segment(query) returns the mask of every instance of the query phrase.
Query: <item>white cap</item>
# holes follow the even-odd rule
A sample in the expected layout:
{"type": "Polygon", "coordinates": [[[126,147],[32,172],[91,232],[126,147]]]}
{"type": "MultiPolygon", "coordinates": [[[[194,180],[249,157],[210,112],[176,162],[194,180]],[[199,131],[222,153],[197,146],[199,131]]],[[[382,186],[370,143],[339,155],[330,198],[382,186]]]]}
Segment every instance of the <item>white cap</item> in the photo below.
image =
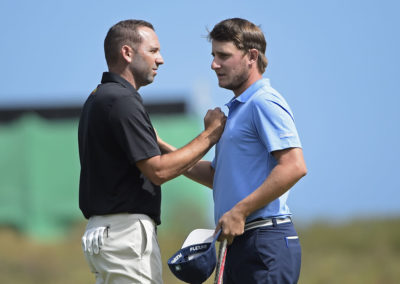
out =
{"type": "MultiPolygon", "coordinates": [[[[209,229],[195,229],[188,235],[183,244],[181,248],[184,248],[195,244],[212,243],[212,242],[214,238],[214,234],[215,230],[209,229]]],[[[197,254],[194,254],[189,256],[189,260],[190,260],[197,256],[197,254]]]]}

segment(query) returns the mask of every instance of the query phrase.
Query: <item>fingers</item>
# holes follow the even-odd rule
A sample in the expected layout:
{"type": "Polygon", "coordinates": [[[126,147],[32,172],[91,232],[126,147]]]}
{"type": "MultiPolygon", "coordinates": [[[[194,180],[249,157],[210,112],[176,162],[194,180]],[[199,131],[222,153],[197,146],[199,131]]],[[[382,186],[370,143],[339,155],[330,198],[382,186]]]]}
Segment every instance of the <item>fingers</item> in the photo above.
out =
{"type": "Polygon", "coordinates": [[[213,112],[214,112],[218,115],[219,115],[220,118],[225,119],[226,119],[226,117],[224,113],[221,109],[222,108],[217,107],[215,108],[214,108],[213,112]]]}
{"type": "Polygon", "coordinates": [[[217,234],[221,229],[221,233],[218,238],[218,241],[222,242],[225,240],[227,241],[229,245],[233,242],[234,236],[230,232],[229,226],[226,224],[225,225],[223,220],[220,220],[215,230],[215,233],[213,234],[217,234]]]}
{"type": "Polygon", "coordinates": [[[226,121],[226,117],[225,115],[219,107],[217,107],[212,110],[209,110],[204,118],[204,121],[205,129],[209,131],[213,134],[213,139],[218,140],[222,134],[225,126],[226,121]]]}
{"type": "Polygon", "coordinates": [[[97,254],[99,253],[101,248],[104,244],[104,233],[107,228],[103,226],[101,227],[97,227],[89,229],[86,231],[82,238],[82,247],[84,251],[84,252],[88,252],[90,255],[97,254]]]}
{"type": "Polygon", "coordinates": [[[222,231],[220,237],[221,241],[227,240],[228,245],[232,244],[234,239],[236,235],[236,234],[231,231],[230,230],[226,228],[222,228],[222,231]]]}
{"type": "Polygon", "coordinates": [[[98,239],[99,247],[103,246],[104,242],[104,233],[106,229],[107,231],[107,228],[105,227],[101,227],[101,230],[100,230],[98,239]]]}
{"type": "Polygon", "coordinates": [[[210,109],[207,111],[206,116],[215,115],[221,117],[225,117],[225,115],[223,111],[222,111],[220,107],[217,107],[213,109],[210,109]]]}
{"type": "Polygon", "coordinates": [[[96,254],[98,254],[101,247],[103,246],[104,242],[104,232],[106,229],[106,227],[100,227],[99,229],[95,231],[93,247],[93,252],[96,254]]]}
{"type": "Polygon", "coordinates": [[[242,235],[244,232],[245,217],[240,214],[239,213],[238,215],[236,210],[232,209],[224,214],[219,220],[217,226],[216,231],[219,231],[221,228],[221,233],[218,239],[220,241],[227,240],[227,241],[229,245],[233,242],[235,237],[238,236],[242,235]]]}
{"type": "Polygon", "coordinates": [[[99,229],[97,230],[95,230],[93,234],[92,245],[92,250],[94,254],[98,254],[99,252],[99,238],[100,232],[101,230],[99,229]]]}
{"type": "Polygon", "coordinates": [[[93,254],[93,250],[92,246],[93,242],[93,235],[94,231],[92,230],[91,230],[88,235],[86,241],[87,250],[90,254],[91,255],[93,254]]]}
{"type": "Polygon", "coordinates": [[[228,244],[228,245],[232,244],[235,237],[236,236],[231,235],[228,233],[224,233],[224,230],[222,230],[220,235],[218,239],[218,241],[222,242],[226,240],[228,244]]]}
{"type": "Polygon", "coordinates": [[[86,251],[87,250],[86,241],[86,231],[82,238],[82,242],[80,243],[82,243],[82,247],[83,251],[86,251]]]}

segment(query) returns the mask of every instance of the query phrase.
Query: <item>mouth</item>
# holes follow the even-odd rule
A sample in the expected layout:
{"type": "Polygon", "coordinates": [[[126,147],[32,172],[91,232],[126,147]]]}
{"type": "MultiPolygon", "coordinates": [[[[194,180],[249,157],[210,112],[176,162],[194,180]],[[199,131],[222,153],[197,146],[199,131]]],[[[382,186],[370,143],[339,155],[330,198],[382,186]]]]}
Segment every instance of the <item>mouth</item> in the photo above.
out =
{"type": "Polygon", "coordinates": [[[223,78],[227,75],[223,74],[220,74],[216,73],[216,74],[218,78],[219,79],[223,78]]]}

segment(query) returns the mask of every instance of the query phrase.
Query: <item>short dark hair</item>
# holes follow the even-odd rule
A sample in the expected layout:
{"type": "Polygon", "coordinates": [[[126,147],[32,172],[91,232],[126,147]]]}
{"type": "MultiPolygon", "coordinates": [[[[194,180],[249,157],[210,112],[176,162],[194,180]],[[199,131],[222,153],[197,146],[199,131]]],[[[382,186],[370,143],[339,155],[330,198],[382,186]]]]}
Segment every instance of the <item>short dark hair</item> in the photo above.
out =
{"type": "Polygon", "coordinates": [[[128,45],[134,48],[143,41],[138,31],[138,27],[147,27],[154,30],[153,24],[143,20],[127,20],[121,21],[116,24],[110,28],[105,38],[104,43],[104,49],[106,61],[108,66],[115,64],[118,60],[119,52],[123,45],[128,45]]]}
{"type": "Polygon", "coordinates": [[[257,49],[259,53],[257,65],[259,71],[262,75],[264,73],[267,65],[267,60],[265,54],[267,44],[263,33],[260,27],[247,20],[239,18],[230,18],[222,21],[215,25],[212,31],[208,35],[208,40],[211,41],[213,40],[225,42],[232,42],[238,49],[246,52],[250,49],[257,49]]]}

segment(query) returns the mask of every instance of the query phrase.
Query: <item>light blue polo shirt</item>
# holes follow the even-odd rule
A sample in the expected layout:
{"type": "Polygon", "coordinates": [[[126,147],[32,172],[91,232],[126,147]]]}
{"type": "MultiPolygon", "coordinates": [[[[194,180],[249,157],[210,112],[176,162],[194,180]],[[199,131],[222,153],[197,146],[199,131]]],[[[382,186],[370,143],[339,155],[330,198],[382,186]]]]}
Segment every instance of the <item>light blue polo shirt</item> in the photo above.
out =
{"type": "MultiPolygon", "coordinates": [[[[284,98],[270,86],[269,79],[260,79],[252,85],[238,97],[233,99],[227,104],[229,112],[224,132],[215,148],[215,155],[212,165],[215,170],[213,186],[214,210],[214,216],[216,224],[222,215],[260,186],[265,180],[277,163],[271,152],[293,147],[301,147],[301,143],[296,129],[292,112],[284,98]]],[[[288,191],[283,195],[247,217],[247,222],[260,218],[266,218],[292,215],[286,203],[290,191],[288,191]]]]}

